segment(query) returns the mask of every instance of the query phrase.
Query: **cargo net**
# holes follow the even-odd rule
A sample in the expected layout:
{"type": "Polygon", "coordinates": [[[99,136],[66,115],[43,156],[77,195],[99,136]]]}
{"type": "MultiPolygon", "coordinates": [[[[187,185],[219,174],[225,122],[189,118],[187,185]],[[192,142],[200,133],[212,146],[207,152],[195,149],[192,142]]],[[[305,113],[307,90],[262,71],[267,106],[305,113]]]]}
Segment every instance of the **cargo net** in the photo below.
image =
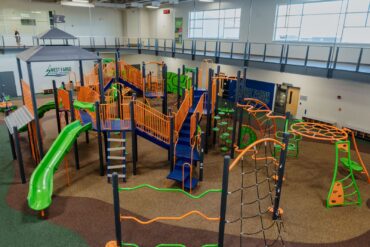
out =
{"type": "Polygon", "coordinates": [[[283,174],[284,170],[285,162],[280,162],[272,156],[274,145],[282,145],[284,148],[284,144],[271,138],[267,138],[256,142],[243,150],[239,150],[239,155],[230,166],[228,197],[228,206],[226,220],[227,228],[231,228],[230,232],[240,232],[240,246],[248,246],[251,242],[251,238],[256,238],[252,241],[257,241],[259,246],[285,246],[282,236],[283,223],[282,218],[283,210],[279,208],[280,197],[282,181],[279,182],[278,175],[283,174]]]}

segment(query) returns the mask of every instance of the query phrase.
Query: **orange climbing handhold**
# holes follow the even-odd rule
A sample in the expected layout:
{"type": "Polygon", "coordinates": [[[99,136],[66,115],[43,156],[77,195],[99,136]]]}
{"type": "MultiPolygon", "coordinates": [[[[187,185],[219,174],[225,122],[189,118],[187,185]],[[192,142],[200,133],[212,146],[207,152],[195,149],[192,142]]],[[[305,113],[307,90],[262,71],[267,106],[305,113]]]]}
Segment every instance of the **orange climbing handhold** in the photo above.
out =
{"type": "MultiPolygon", "coordinates": [[[[281,208],[279,208],[278,211],[279,215],[282,216],[284,212],[285,211],[281,208]]],[[[272,206],[271,205],[268,209],[269,212],[272,213],[273,213],[273,209],[274,210],[272,206]]]]}
{"type": "MultiPolygon", "coordinates": [[[[273,175],[272,178],[274,181],[278,181],[278,176],[277,175],[273,175]]],[[[285,181],[285,177],[283,175],[283,181],[285,181]]]]}
{"type": "Polygon", "coordinates": [[[108,242],[107,242],[105,246],[106,247],[118,247],[117,242],[118,241],[113,240],[108,242]]]}
{"type": "Polygon", "coordinates": [[[333,190],[329,198],[328,204],[330,205],[328,206],[336,206],[343,205],[344,203],[344,195],[343,186],[341,182],[335,182],[335,184],[333,188],[333,190]]]}

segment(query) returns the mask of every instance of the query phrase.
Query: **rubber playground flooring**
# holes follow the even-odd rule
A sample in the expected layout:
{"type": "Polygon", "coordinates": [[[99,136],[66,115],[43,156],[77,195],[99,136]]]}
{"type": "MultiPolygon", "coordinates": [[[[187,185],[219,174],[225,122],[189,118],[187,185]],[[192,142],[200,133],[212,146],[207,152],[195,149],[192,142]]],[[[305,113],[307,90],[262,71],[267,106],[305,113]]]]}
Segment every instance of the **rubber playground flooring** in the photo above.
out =
{"type": "MultiPolygon", "coordinates": [[[[49,210],[49,217],[47,221],[38,219],[35,213],[28,208],[26,198],[29,184],[24,185],[20,184],[16,163],[12,163],[7,134],[3,124],[0,130],[1,137],[0,194],[2,200],[0,206],[1,221],[0,246],[20,246],[26,243],[30,246],[103,246],[108,241],[114,239],[114,227],[111,185],[107,183],[106,177],[99,177],[98,150],[94,132],[90,133],[90,143],[86,145],[83,134],[79,139],[79,151],[82,169],[76,172],[74,168],[74,157],[72,152],[68,155],[71,185],[67,187],[64,167],[62,163],[55,177],[53,202],[49,210]]],[[[334,146],[327,144],[303,141],[299,159],[289,158],[287,162],[286,179],[283,189],[281,206],[284,210],[284,228],[283,237],[287,246],[367,246],[370,241],[370,210],[368,206],[370,195],[370,187],[362,178],[357,179],[363,200],[361,207],[355,206],[326,209],[324,203],[331,181],[334,162],[334,146]]],[[[160,193],[144,189],[131,192],[120,192],[122,215],[133,215],[145,220],[160,216],[174,216],[181,215],[188,211],[196,209],[212,217],[218,217],[220,194],[209,194],[201,200],[193,201],[178,193],[160,193]]],[[[217,241],[218,224],[204,221],[194,216],[179,222],[154,223],[144,226],[131,222],[122,223],[124,242],[136,242],[142,246],[153,246],[159,243],[183,243],[189,246],[199,246],[206,243],[213,243],[217,241]]],[[[130,168],[131,150],[129,135],[128,140],[128,182],[119,184],[124,187],[131,187],[145,183],[160,187],[172,187],[174,184],[165,179],[169,170],[166,151],[139,137],[139,150],[138,175],[132,177],[130,168]]],[[[193,194],[199,194],[207,189],[220,188],[223,161],[221,156],[214,148],[205,158],[205,179],[193,194]]],[[[42,124],[45,147],[49,147],[57,135],[54,112],[50,110],[42,120],[42,124]]],[[[227,226],[226,246],[239,246],[239,226],[227,226]]],[[[30,160],[30,156],[25,137],[21,136],[27,176],[31,176],[34,166],[30,160]]],[[[237,215],[238,201],[230,199],[227,216],[237,215]]],[[[242,246],[264,246],[260,240],[248,237],[242,246]]],[[[236,171],[230,177],[231,184],[238,184],[239,175],[236,171]]],[[[370,151],[370,143],[360,143],[361,150],[370,151]]],[[[370,164],[370,155],[363,152],[363,159],[366,164],[370,164]]]]}

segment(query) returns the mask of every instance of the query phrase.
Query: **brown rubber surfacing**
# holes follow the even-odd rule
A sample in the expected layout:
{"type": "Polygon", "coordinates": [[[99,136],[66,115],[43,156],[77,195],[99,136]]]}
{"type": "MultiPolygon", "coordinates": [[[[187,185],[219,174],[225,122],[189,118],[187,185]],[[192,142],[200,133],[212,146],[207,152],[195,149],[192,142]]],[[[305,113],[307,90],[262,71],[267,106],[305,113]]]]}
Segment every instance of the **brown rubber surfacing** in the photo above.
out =
{"type": "MultiPolygon", "coordinates": [[[[311,238],[310,241],[318,243],[302,244],[298,241],[286,242],[288,246],[367,246],[370,241],[370,232],[358,231],[364,233],[356,238],[357,223],[366,224],[366,213],[370,213],[367,205],[369,196],[369,185],[360,181],[360,190],[363,196],[363,204],[361,208],[355,207],[325,209],[321,200],[325,199],[331,178],[334,159],[332,155],[334,148],[325,144],[316,144],[312,142],[303,142],[301,155],[298,160],[292,159],[288,160],[287,180],[283,188],[284,219],[287,232],[283,234],[284,239],[291,238],[291,232],[299,226],[303,231],[293,238],[300,238],[306,235],[305,231],[315,231],[315,225],[326,225],[325,219],[320,220],[319,212],[330,216],[332,220],[337,222],[338,227],[346,229],[352,233],[353,238],[340,242],[323,244],[326,240],[321,236],[333,235],[333,229],[311,238]],[[299,189],[307,201],[302,201],[298,194],[291,193],[299,189]],[[359,216],[358,212],[364,212],[363,217],[359,216]],[[343,219],[342,215],[348,215],[347,219],[343,219]],[[298,220],[300,215],[304,216],[302,220],[298,220]],[[309,212],[301,208],[310,208],[309,212]]],[[[98,173],[97,147],[92,133],[90,146],[84,144],[84,134],[80,138],[80,146],[81,170],[75,173],[72,151],[69,156],[72,185],[68,188],[65,184],[63,164],[57,173],[55,183],[55,194],[64,196],[54,196],[50,211],[49,220],[54,223],[71,229],[81,235],[92,246],[103,246],[108,241],[114,239],[113,206],[109,203],[112,199],[111,186],[107,185],[105,177],[99,179],[98,173]]],[[[217,241],[217,233],[200,229],[188,228],[161,223],[144,226],[131,222],[124,222],[124,241],[137,243],[143,246],[153,246],[161,242],[168,243],[183,243],[189,246],[196,246],[217,241]]],[[[153,150],[154,155],[157,149],[155,145],[142,140],[139,144],[139,175],[135,177],[130,176],[128,185],[139,184],[144,181],[150,183],[156,183],[165,181],[165,175],[160,174],[169,169],[164,164],[166,155],[154,159],[143,150],[153,150]]],[[[16,174],[14,179],[15,183],[10,189],[7,200],[10,206],[30,214],[36,214],[28,208],[26,200],[29,185],[20,185],[17,166],[15,166],[16,174]]],[[[49,146],[56,136],[56,126],[53,117],[55,113],[51,111],[42,121],[43,133],[45,140],[45,147],[49,146]]],[[[210,184],[212,179],[221,175],[214,168],[212,163],[221,161],[220,157],[212,158],[217,155],[211,152],[206,161],[206,177],[202,190],[210,184]]],[[[135,210],[122,210],[122,214],[138,216],[142,219],[151,218],[151,215],[140,217],[141,213],[145,216],[152,205],[138,205],[135,210]]],[[[226,236],[227,241],[225,246],[238,246],[239,240],[238,236],[226,236]]],[[[29,152],[26,141],[23,139],[24,159],[29,162],[29,152]]],[[[251,239],[246,246],[263,246],[262,241],[255,239],[251,239]]],[[[27,162],[26,173],[29,177],[34,168],[31,163],[27,162]]],[[[121,207],[133,206],[133,202],[126,202],[121,199],[121,207]]],[[[365,156],[365,163],[369,163],[369,156],[365,156]]],[[[363,144],[363,149],[368,149],[369,145],[363,144]]],[[[209,204],[216,203],[210,200],[209,204]]],[[[208,212],[207,208],[201,211],[208,212]]],[[[190,223],[188,227],[194,227],[190,223]]]]}

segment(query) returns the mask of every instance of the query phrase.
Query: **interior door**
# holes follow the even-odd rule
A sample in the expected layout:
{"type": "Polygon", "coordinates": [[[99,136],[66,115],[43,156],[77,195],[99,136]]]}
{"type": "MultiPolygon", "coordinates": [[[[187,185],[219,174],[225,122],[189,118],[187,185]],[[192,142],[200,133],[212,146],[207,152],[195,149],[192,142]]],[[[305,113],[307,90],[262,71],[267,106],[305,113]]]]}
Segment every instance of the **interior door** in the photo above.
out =
{"type": "Polygon", "coordinates": [[[299,103],[300,93],[300,88],[294,87],[289,87],[288,89],[286,107],[286,112],[290,112],[291,114],[291,115],[295,116],[297,113],[299,103]]]}
{"type": "Polygon", "coordinates": [[[0,72],[0,94],[5,93],[3,94],[8,95],[12,97],[16,97],[17,96],[17,92],[15,82],[14,73],[11,71],[7,72],[0,72]]]}

